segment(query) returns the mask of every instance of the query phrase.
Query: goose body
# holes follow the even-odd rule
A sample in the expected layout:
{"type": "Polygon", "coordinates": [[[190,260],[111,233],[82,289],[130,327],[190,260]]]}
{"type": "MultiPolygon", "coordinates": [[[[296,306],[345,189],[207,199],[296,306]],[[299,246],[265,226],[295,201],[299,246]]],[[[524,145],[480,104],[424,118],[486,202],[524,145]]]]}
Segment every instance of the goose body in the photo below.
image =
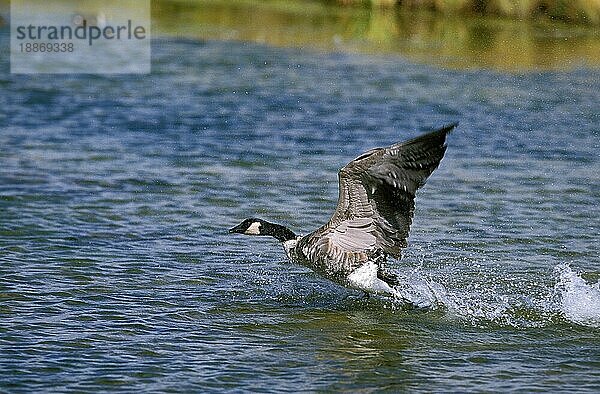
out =
{"type": "Polygon", "coordinates": [[[399,259],[403,248],[407,247],[407,240],[415,207],[414,200],[416,192],[438,166],[445,153],[447,134],[455,128],[457,124],[452,124],[411,140],[386,147],[369,150],[350,162],[339,171],[339,198],[335,212],[326,224],[306,236],[298,236],[286,227],[255,218],[247,219],[228,231],[232,233],[272,236],[281,242],[288,257],[293,262],[306,266],[328,279],[341,285],[371,293],[400,296],[394,288],[399,284],[398,277],[384,268],[388,257],[399,259]]]}

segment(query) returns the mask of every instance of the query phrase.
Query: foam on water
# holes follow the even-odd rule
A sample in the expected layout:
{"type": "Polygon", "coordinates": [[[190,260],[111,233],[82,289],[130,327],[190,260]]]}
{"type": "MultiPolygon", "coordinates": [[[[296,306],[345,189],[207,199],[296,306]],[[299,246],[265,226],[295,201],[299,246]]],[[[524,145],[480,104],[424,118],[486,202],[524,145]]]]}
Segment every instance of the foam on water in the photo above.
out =
{"type": "Polygon", "coordinates": [[[409,303],[418,308],[422,308],[437,309],[437,300],[435,288],[439,286],[443,291],[443,287],[432,280],[426,278],[419,270],[415,270],[402,277],[401,278],[401,284],[395,287],[398,294],[398,298],[405,300],[409,303]]]}
{"type": "Polygon", "coordinates": [[[560,311],[565,318],[575,323],[592,327],[600,327],[600,280],[594,284],[589,284],[576,272],[567,264],[561,264],[555,267],[555,272],[558,276],[558,281],[555,286],[554,289],[560,311]]]}
{"type": "Polygon", "coordinates": [[[448,316],[468,321],[474,324],[492,323],[524,328],[546,326],[558,320],[565,319],[572,323],[593,327],[600,327],[600,281],[595,284],[589,284],[567,264],[560,264],[553,269],[558,278],[553,287],[543,287],[532,293],[505,293],[489,284],[477,284],[463,288],[449,288],[430,278],[418,269],[404,275],[402,285],[397,288],[398,293],[417,307],[433,310],[444,309],[448,316]]]}

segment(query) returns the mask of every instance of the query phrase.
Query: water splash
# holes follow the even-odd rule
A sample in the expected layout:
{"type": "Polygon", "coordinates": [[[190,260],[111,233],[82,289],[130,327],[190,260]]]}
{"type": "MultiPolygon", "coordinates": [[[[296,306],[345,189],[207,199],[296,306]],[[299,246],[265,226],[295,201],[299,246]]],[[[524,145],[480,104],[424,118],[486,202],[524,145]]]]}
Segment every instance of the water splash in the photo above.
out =
{"type": "Polygon", "coordinates": [[[419,269],[401,275],[401,286],[395,287],[400,297],[412,306],[420,309],[439,310],[445,310],[448,316],[467,320],[474,324],[485,322],[497,322],[508,316],[507,312],[511,305],[507,297],[499,294],[495,289],[477,284],[463,288],[451,288],[443,285],[419,269]]]}
{"type": "Polygon", "coordinates": [[[559,264],[554,270],[558,277],[558,281],[555,286],[554,290],[560,312],[570,321],[579,324],[592,327],[600,327],[600,280],[595,284],[589,284],[576,272],[567,264],[559,264]]]}
{"type": "Polygon", "coordinates": [[[440,292],[444,290],[442,286],[422,275],[419,270],[415,270],[402,277],[401,275],[400,285],[399,285],[394,288],[397,294],[397,298],[402,300],[411,307],[414,307],[420,309],[437,309],[437,302],[436,289],[441,288],[440,292]]]}
{"type": "Polygon", "coordinates": [[[545,326],[561,320],[591,327],[600,327],[600,281],[595,284],[589,284],[567,264],[560,264],[553,269],[558,278],[554,286],[541,285],[535,290],[528,289],[526,293],[520,293],[486,283],[475,283],[464,288],[455,288],[447,287],[429,277],[419,269],[403,275],[402,285],[396,288],[401,298],[416,307],[432,310],[444,309],[448,316],[468,321],[472,324],[479,325],[490,323],[520,328],[545,326]]]}

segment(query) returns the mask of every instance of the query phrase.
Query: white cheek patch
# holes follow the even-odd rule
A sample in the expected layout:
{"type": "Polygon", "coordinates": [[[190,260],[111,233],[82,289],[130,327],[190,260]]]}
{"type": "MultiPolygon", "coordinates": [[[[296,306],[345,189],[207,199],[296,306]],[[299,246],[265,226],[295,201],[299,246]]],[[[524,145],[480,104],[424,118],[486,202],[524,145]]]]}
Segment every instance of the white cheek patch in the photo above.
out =
{"type": "Polygon", "coordinates": [[[261,223],[259,222],[253,222],[248,228],[245,232],[245,234],[252,235],[260,235],[260,229],[261,223]]]}

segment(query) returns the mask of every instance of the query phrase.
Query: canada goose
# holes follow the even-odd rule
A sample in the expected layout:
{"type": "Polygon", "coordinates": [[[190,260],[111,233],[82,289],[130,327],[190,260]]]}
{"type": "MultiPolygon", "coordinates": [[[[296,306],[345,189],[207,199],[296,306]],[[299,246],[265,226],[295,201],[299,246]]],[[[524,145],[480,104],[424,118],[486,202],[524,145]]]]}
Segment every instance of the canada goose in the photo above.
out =
{"type": "Polygon", "coordinates": [[[333,282],[369,293],[387,294],[400,297],[394,286],[399,284],[399,277],[383,268],[388,256],[400,259],[401,249],[407,247],[407,239],[413,215],[415,193],[438,166],[446,150],[446,135],[458,125],[454,123],[411,140],[384,148],[372,149],[356,158],[339,171],[339,197],[337,207],[329,222],[308,235],[298,236],[286,227],[255,218],[251,218],[230,229],[230,233],[271,236],[282,242],[287,255],[294,262],[307,266],[333,282]]]}

